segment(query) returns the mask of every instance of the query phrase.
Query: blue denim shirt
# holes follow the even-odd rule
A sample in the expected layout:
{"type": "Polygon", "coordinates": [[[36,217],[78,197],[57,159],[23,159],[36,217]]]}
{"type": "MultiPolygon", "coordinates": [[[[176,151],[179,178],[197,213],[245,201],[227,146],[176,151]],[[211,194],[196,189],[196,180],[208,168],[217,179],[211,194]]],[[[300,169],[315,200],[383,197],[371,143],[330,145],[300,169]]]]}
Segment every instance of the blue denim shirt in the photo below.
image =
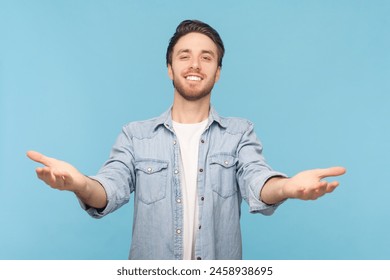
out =
{"type": "MultiPolygon", "coordinates": [[[[111,155],[97,175],[91,177],[102,184],[107,193],[108,203],[104,210],[100,211],[82,204],[83,208],[93,217],[100,218],[114,211],[129,201],[130,193],[134,194],[134,211],[132,240],[129,259],[183,259],[183,210],[181,185],[180,152],[178,140],[172,127],[171,109],[159,117],[150,120],[129,123],[124,127],[112,149],[111,155]]],[[[242,245],[240,225],[241,203],[243,199],[249,204],[250,213],[272,214],[278,205],[267,205],[260,200],[260,191],[265,182],[272,177],[286,175],[274,171],[267,165],[262,155],[262,147],[253,129],[253,124],[246,120],[237,118],[222,118],[211,106],[208,124],[200,139],[199,148],[197,188],[199,215],[199,228],[196,236],[195,255],[197,259],[242,259],[242,245]]]]}

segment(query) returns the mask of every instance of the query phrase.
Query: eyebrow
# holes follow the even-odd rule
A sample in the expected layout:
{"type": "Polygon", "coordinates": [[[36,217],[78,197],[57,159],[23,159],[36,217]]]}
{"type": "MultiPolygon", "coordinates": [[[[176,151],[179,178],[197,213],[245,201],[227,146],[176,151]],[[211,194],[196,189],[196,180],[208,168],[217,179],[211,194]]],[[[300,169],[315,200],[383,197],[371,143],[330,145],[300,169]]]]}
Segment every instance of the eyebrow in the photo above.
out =
{"type": "MultiPolygon", "coordinates": [[[[177,56],[183,53],[191,53],[191,50],[189,49],[181,49],[177,52],[176,56],[177,56]]],[[[215,53],[213,51],[209,50],[202,50],[201,53],[204,54],[209,54],[214,57],[215,57],[215,53]]]]}

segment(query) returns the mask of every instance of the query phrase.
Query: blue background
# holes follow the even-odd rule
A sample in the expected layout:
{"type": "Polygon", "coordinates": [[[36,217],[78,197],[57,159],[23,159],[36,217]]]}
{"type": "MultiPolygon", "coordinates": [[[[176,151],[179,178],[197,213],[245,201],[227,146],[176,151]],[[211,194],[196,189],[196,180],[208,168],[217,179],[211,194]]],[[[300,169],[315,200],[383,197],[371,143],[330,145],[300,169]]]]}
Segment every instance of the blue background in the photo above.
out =
{"type": "Polygon", "coordinates": [[[389,184],[390,132],[390,6],[389,1],[308,0],[304,1],[153,1],[29,1],[0,1],[0,179],[0,259],[127,259],[131,236],[133,203],[129,203],[114,213],[100,220],[94,220],[82,211],[72,193],[52,190],[36,178],[35,169],[38,165],[25,157],[26,151],[32,149],[72,163],[85,174],[95,174],[105,160],[122,126],[127,122],[154,117],[166,110],[172,102],[173,90],[165,64],[165,53],[168,41],[180,21],[195,18],[207,22],[219,31],[227,49],[221,78],[213,92],[213,103],[221,115],[245,117],[253,121],[268,161],[274,168],[291,175],[305,169],[342,165],[348,169],[348,173],[340,179],[341,185],[335,192],[316,201],[289,200],[271,217],[248,214],[247,206],[243,204],[242,228],[245,259],[390,259],[390,188],[389,184]]]}

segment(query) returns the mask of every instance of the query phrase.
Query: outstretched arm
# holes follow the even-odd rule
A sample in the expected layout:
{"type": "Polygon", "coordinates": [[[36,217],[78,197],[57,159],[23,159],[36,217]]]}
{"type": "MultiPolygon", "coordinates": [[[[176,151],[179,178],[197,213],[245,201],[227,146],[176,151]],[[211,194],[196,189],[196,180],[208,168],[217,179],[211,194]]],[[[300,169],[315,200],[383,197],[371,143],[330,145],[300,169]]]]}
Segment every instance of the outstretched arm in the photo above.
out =
{"type": "Polygon", "coordinates": [[[346,169],[342,167],[330,167],[332,168],[307,170],[299,173],[290,178],[286,178],[274,177],[268,180],[262,189],[260,196],[263,202],[269,204],[275,204],[287,198],[295,198],[305,200],[314,200],[324,195],[333,191],[339,184],[337,181],[329,182],[322,180],[327,177],[339,176],[345,173],[346,169]]]}
{"type": "Polygon", "coordinates": [[[98,182],[89,178],[81,173],[73,166],[66,162],[51,158],[34,151],[30,151],[26,153],[30,159],[44,165],[43,167],[38,167],[36,170],[37,176],[48,185],[55,189],[73,191],[85,204],[95,208],[104,208],[107,203],[107,196],[105,191],[101,184],[98,182]]]}

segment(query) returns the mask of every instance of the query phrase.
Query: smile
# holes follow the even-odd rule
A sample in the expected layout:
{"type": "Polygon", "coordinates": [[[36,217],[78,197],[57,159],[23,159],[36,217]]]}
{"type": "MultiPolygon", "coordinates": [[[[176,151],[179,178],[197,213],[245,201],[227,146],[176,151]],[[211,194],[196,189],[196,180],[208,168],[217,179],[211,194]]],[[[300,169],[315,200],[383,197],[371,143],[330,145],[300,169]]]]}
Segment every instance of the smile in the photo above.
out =
{"type": "Polygon", "coordinates": [[[201,77],[192,75],[191,75],[184,77],[188,80],[193,81],[200,81],[203,79],[201,77]]]}

